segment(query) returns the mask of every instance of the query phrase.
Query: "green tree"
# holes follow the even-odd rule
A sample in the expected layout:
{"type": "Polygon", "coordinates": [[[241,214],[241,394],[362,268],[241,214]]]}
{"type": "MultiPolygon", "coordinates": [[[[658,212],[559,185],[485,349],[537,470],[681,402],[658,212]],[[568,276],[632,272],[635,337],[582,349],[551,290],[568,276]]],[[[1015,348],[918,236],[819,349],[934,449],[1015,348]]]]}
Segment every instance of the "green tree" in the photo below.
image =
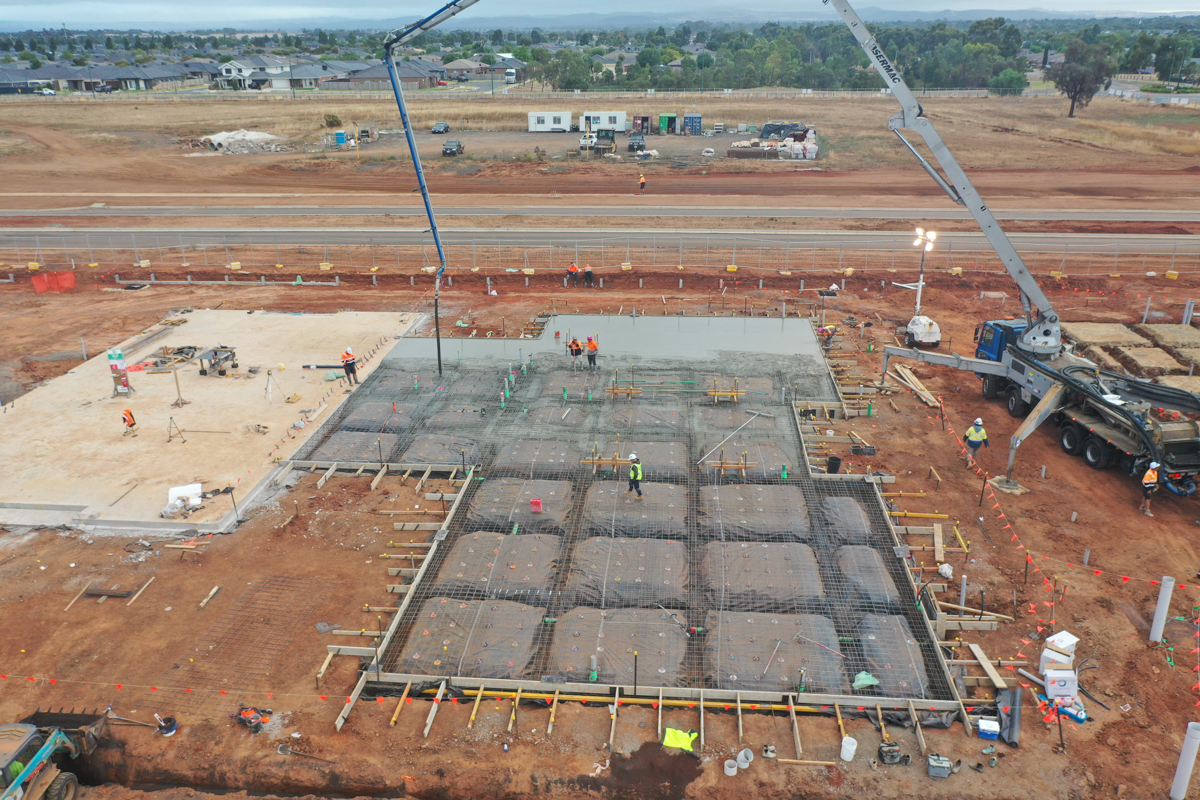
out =
{"type": "Polygon", "coordinates": [[[490,41],[493,46],[500,46],[504,40],[504,35],[503,31],[499,29],[494,29],[490,35],[490,41]]]}
{"type": "Polygon", "coordinates": [[[1010,68],[1002,71],[988,82],[988,89],[997,93],[1015,94],[1028,87],[1028,81],[1023,73],[1010,68]]]}
{"type": "Polygon", "coordinates": [[[489,53],[482,55],[480,62],[486,65],[490,65],[495,64],[496,60],[496,55],[489,53]]]}
{"type": "Polygon", "coordinates": [[[1143,31],[1129,48],[1125,56],[1123,67],[1127,72],[1137,72],[1151,65],[1156,49],[1156,36],[1143,31]]]}
{"type": "Polygon", "coordinates": [[[1187,38],[1178,35],[1162,37],[1157,43],[1154,60],[1156,71],[1160,80],[1170,81],[1182,71],[1184,65],[1188,62],[1192,48],[1191,42],[1187,38]]]}
{"type": "Polygon", "coordinates": [[[88,62],[88,58],[85,56],[78,56],[73,58],[72,62],[74,66],[79,67],[87,66],[88,62]]]}
{"type": "Polygon", "coordinates": [[[1073,117],[1076,107],[1086,107],[1115,71],[1115,67],[1106,47],[1102,45],[1089,45],[1079,38],[1072,37],[1066,41],[1065,61],[1049,70],[1048,78],[1054,83],[1057,89],[1065,94],[1071,101],[1068,117],[1073,117]]]}
{"type": "Polygon", "coordinates": [[[661,51],[657,48],[653,47],[644,47],[637,55],[636,61],[641,67],[649,68],[663,64],[661,51]]]}

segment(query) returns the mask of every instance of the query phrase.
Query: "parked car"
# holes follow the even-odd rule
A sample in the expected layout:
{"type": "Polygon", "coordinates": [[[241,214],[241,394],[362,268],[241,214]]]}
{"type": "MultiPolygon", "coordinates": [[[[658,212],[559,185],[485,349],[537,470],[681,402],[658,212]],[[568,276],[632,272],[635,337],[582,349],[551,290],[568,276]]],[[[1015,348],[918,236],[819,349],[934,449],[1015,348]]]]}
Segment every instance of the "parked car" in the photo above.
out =
{"type": "Polygon", "coordinates": [[[456,156],[465,152],[465,146],[460,140],[450,140],[444,143],[442,151],[443,156],[456,156]]]}
{"type": "Polygon", "coordinates": [[[629,152],[640,152],[645,150],[646,146],[644,134],[638,132],[634,132],[629,134],[628,147],[629,152]]]}
{"type": "Polygon", "coordinates": [[[438,80],[437,83],[438,86],[447,86],[448,82],[444,80],[438,80]]]}
{"type": "Polygon", "coordinates": [[[450,132],[450,126],[445,122],[437,122],[432,128],[432,134],[445,134],[450,132]]]}
{"type": "Polygon", "coordinates": [[[44,87],[37,93],[46,96],[53,96],[57,94],[56,91],[48,87],[44,87]]]}
{"type": "Polygon", "coordinates": [[[455,79],[456,81],[461,83],[470,81],[470,78],[465,74],[459,74],[455,79]]]}
{"type": "Polygon", "coordinates": [[[95,90],[98,93],[110,93],[114,92],[115,88],[114,86],[105,84],[107,85],[101,85],[96,87],[95,90]]]}

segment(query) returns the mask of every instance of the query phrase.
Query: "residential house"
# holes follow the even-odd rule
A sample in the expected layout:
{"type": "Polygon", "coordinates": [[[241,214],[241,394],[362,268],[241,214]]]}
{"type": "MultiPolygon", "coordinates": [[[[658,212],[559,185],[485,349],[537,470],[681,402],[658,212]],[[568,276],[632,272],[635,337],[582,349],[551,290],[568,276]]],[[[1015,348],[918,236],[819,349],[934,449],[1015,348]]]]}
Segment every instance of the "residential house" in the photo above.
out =
{"type": "Polygon", "coordinates": [[[269,55],[251,55],[241,57],[221,65],[218,86],[229,89],[260,88],[270,83],[274,77],[290,71],[292,64],[286,59],[269,55]]]}
{"type": "MultiPolygon", "coordinates": [[[[319,87],[324,90],[391,90],[391,84],[386,64],[379,63],[367,69],[355,72],[344,78],[328,81],[319,87]]],[[[427,88],[435,88],[445,73],[440,67],[414,59],[408,62],[402,61],[396,62],[397,76],[404,91],[409,91],[427,88]]]]}
{"type": "Polygon", "coordinates": [[[478,75],[486,72],[486,66],[480,62],[466,59],[459,59],[444,65],[446,75],[450,78],[456,78],[460,75],[478,75]]]}

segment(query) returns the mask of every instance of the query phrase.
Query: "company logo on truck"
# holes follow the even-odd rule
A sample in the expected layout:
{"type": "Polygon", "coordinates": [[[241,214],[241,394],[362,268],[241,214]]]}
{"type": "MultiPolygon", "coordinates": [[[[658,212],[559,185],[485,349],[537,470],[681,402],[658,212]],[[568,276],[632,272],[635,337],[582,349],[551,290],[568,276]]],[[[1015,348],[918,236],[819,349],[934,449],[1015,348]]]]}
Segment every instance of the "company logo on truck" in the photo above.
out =
{"type": "Polygon", "coordinates": [[[871,53],[890,80],[894,84],[901,83],[901,78],[892,66],[884,53],[878,44],[872,44],[871,53]]]}

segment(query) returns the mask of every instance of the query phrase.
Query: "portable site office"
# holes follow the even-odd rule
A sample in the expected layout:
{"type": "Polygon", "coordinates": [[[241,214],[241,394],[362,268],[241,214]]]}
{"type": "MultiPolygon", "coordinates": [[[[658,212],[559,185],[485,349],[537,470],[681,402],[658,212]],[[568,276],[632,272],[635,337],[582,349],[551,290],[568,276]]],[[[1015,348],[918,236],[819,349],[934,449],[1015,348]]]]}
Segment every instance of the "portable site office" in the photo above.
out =
{"type": "Polygon", "coordinates": [[[626,112],[610,111],[585,111],[579,119],[579,131],[586,131],[589,118],[592,131],[609,130],[625,133],[626,129],[626,112]]]}
{"type": "Polygon", "coordinates": [[[569,111],[539,111],[528,113],[528,132],[569,132],[571,125],[571,115],[569,111]]]}

